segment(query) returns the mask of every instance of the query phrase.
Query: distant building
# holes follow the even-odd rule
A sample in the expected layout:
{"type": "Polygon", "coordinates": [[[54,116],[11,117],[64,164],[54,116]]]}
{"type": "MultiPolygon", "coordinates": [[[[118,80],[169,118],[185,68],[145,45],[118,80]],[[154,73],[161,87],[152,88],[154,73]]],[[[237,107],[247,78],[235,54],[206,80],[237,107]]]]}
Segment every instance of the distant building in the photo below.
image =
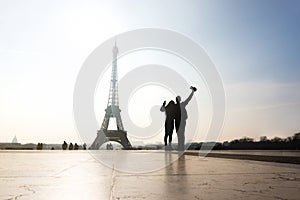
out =
{"type": "Polygon", "coordinates": [[[12,141],[12,143],[18,143],[18,141],[16,135],[15,135],[12,141]]]}

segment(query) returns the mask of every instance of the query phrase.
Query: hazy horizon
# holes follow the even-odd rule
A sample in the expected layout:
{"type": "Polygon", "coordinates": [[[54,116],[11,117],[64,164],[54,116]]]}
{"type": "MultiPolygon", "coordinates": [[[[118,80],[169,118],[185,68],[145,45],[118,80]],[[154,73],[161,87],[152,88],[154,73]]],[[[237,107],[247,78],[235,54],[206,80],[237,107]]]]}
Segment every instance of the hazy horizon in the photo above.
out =
{"type": "MultiPolygon", "coordinates": [[[[222,77],[226,96],[226,114],[223,130],[217,141],[228,141],[246,136],[258,140],[261,135],[270,138],[277,136],[284,138],[300,131],[300,83],[299,79],[300,71],[299,61],[300,43],[300,2],[295,0],[284,1],[276,0],[252,1],[222,0],[204,1],[139,1],[135,0],[125,1],[85,1],[85,5],[80,1],[17,1],[0,1],[0,4],[0,112],[0,142],[11,142],[15,134],[20,143],[60,143],[64,141],[81,143],[73,117],[73,91],[78,72],[88,55],[104,41],[118,34],[135,29],[149,27],[173,30],[188,36],[204,48],[222,77]]],[[[144,98],[153,98],[153,102],[158,105],[164,100],[175,100],[175,95],[158,88],[144,88],[135,94],[129,107],[132,119],[140,126],[144,126],[152,122],[147,115],[141,115],[150,110],[146,107],[138,105],[144,98]],[[156,96],[144,91],[157,91],[156,96]]],[[[119,60],[118,68],[121,79],[132,67],[144,64],[162,62],[167,65],[175,65],[179,71],[184,71],[186,66],[176,59],[163,54],[157,55],[149,51],[141,54],[134,54],[119,60]],[[147,60],[136,59],[142,55],[147,60]]],[[[211,113],[207,91],[200,89],[193,100],[201,103],[204,110],[200,110],[200,131],[195,140],[201,141],[209,124],[211,113]]],[[[101,93],[97,91],[95,97],[95,114],[101,126],[108,97],[110,70],[109,68],[101,83],[101,93]]],[[[163,142],[163,131],[149,142],[163,142]]],[[[187,87],[187,92],[181,95],[185,98],[190,93],[187,87]]],[[[93,133],[96,138],[97,130],[93,133]]]]}

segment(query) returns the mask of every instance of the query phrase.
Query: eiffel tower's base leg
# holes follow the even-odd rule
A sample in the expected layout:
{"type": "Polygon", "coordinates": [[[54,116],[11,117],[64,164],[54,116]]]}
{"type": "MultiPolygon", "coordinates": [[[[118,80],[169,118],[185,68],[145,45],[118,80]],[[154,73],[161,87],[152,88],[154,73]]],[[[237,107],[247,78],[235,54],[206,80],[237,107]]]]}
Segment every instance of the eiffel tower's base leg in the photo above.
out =
{"type": "Polygon", "coordinates": [[[103,144],[108,141],[109,141],[105,135],[105,133],[101,130],[100,129],[97,133],[97,137],[96,138],[92,144],[89,148],[89,150],[98,150],[101,146],[103,144]]]}
{"type": "Polygon", "coordinates": [[[126,135],[124,134],[125,135],[120,138],[122,140],[120,142],[122,146],[123,146],[125,150],[129,150],[133,148],[132,147],[126,135]]]}

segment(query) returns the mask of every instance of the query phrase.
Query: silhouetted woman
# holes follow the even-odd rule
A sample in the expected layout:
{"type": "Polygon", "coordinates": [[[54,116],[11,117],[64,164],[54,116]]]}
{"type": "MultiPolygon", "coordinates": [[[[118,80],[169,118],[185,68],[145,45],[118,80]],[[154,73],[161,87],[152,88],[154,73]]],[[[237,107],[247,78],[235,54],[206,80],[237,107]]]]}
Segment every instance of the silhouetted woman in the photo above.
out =
{"type": "Polygon", "coordinates": [[[171,100],[168,104],[169,105],[165,106],[166,102],[165,100],[160,110],[161,112],[165,112],[166,113],[165,128],[165,133],[164,140],[165,146],[167,146],[168,136],[169,138],[169,145],[171,145],[172,139],[172,135],[174,127],[175,109],[176,109],[174,101],[171,100]]]}

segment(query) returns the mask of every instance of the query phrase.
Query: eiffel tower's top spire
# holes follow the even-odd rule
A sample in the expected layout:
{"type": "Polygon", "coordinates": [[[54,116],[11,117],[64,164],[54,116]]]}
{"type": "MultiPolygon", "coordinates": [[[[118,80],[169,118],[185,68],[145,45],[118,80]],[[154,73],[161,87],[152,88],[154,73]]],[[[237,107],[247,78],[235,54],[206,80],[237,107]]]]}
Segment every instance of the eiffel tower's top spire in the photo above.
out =
{"type": "Polygon", "coordinates": [[[115,41],[113,49],[113,58],[116,59],[117,58],[118,50],[116,43],[117,43],[117,39],[115,37],[115,41]]]}
{"type": "Polygon", "coordinates": [[[111,78],[110,88],[109,93],[108,106],[118,107],[119,106],[118,91],[118,77],[117,68],[117,64],[118,48],[116,44],[116,40],[115,38],[115,43],[112,51],[113,53],[112,69],[111,78]]]}

